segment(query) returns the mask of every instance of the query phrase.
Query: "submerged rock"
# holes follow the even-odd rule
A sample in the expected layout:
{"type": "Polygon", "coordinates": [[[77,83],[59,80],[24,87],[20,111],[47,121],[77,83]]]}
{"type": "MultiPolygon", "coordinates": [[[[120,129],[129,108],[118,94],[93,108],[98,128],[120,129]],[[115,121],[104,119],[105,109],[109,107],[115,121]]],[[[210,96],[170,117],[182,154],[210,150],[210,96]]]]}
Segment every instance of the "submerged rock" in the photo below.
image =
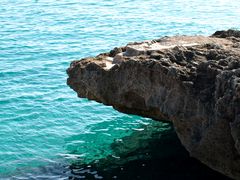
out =
{"type": "Polygon", "coordinates": [[[191,180],[213,179],[222,180],[230,180],[230,179],[217,172],[212,170],[195,159],[188,156],[188,153],[181,144],[177,136],[172,127],[169,123],[153,122],[151,124],[145,125],[141,125],[141,130],[134,130],[131,134],[120,139],[116,139],[111,145],[111,154],[105,157],[86,164],[81,162],[81,160],[74,161],[70,166],[72,179],[78,179],[79,176],[85,176],[85,179],[91,180],[92,179],[99,179],[95,176],[105,179],[136,180],[134,179],[143,180],[157,180],[161,179],[166,180],[174,180],[178,179],[191,180]]]}
{"type": "Polygon", "coordinates": [[[109,53],[101,54],[93,58],[87,58],[77,61],[72,62],[67,71],[69,76],[67,83],[71,88],[77,92],[79,97],[87,98],[104,104],[113,106],[117,110],[126,113],[130,113],[152,118],[161,121],[168,121],[172,122],[179,138],[181,142],[191,155],[210,167],[228,176],[236,179],[240,179],[240,42],[239,31],[229,30],[227,31],[218,31],[209,37],[199,36],[184,36],[166,37],[155,40],[129,44],[125,47],[115,48],[109,53]]]}

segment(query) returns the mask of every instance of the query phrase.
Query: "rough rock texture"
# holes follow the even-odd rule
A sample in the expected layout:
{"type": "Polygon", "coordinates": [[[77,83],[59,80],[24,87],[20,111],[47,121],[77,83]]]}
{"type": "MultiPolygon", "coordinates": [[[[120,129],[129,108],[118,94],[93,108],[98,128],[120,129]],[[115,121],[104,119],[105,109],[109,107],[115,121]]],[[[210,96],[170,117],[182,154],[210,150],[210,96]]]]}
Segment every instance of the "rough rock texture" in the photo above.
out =
{"type": "Polygon", "coordinates": [[[117,110],[122,112],[135,114],[159,120],[171,121],[182,143],[192,156],[198,159],[212,168],[228,176],[236,179],[240,179],[240,31],[229,30],[227,31],[218,31],[209,37],[197,36],[185,36],[165,37],[160,39],[138,43],[131,43],[124,47],[116,48],[109,53],[101,54],[93,58],[86,58],[79,61],[72,62],[67,72],[69,76],[67,83],[71,88],[77,92],[79,97],[83,97],[112,106],[117,110]]]}

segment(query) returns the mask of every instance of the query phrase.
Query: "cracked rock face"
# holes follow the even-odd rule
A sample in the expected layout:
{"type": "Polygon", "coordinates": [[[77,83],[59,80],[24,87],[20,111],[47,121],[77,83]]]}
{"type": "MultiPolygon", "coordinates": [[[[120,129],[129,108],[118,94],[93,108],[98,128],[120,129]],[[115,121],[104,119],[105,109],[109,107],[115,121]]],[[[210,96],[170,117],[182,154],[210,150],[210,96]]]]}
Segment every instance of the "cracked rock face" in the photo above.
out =
{"type": "Polygon", "coordinates": [[[236,179],[240,179],[240,31],[229,30],[227,31],[218,31],[209,37],[197,36],[185,36],[165,37],[160,39],[138,43],[131,43],[124,47],[115,48],[108,53],[101,54],[93,58],[87,58],[77,61],[72,62],[67,71],[69,76],[67,83],[79,96],[100,102],[106,105],[111,105],[117,110],[126,113],[130,113],[152,118],[161,121],[168,121],[172,122],[179,137],[182,143],[191,155],[210,167],[228,176],[236,179]]]}

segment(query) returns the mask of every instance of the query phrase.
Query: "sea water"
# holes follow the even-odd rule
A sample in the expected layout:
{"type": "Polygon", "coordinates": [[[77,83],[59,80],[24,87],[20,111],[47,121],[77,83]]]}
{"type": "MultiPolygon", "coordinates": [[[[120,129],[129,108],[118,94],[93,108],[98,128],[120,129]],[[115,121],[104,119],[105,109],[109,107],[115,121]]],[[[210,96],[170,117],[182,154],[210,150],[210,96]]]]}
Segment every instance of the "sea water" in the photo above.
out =
{"type": "Polygon", "coordinates": [[[65,71],[68,67],[71,61],[88,56],[94,56],[100,53],[109,51],[116,46],[121,46],[133,41],[140,41],[178,34],[194,35],[198,34],[205,35],[210,35],[217,30],[233,28],[240,29],[240,0],[214,0],[210,1],[194,0],[84,0],[0,0],[0,7],[0,178],[35,178],[39,179],[64,178],[70,177],[69,167],[76,162],[86,164],[106,158],[114,154],[113,147],[116,142],[120,142],[127,137],[134,137],[126,149],[135,149],[129,145],[134,143],[137,148],[138,138],[146,135],[146,139],[151,139],[153,133],[167,131],[171,129],[169,124],[153,122],[149,119],[120,113],[109,107],[84,99],[77,98],[77,94],[66,85],[67,76],[65,71]]]}

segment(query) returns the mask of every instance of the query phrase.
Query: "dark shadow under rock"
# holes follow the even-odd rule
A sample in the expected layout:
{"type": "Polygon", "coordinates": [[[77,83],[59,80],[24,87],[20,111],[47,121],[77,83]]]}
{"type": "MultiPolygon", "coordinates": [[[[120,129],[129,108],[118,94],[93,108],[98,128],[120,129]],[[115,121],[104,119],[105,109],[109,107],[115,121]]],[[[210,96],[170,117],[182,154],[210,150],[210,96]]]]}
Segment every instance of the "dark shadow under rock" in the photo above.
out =
{"type": "Polygon", "coordinates": [[[228,178],[212,170],[195,159],[190,157],[188,152],[184,149],[171,125],[166,123],[154,123],[154,125],[146,126],[143,131],[137,131],[121,139],[116,140],[111,146],[113,154],[103,159],[98,160],[89,164],[83,164],[80,162],[76,162],[70,166],[71,172],[69,179],[116,179],[131,180],[135,179],[150,180],[156,180],[163,179],[161,180],[174,179],[195,180],[210,179],[227,180],[228,178]]]}

